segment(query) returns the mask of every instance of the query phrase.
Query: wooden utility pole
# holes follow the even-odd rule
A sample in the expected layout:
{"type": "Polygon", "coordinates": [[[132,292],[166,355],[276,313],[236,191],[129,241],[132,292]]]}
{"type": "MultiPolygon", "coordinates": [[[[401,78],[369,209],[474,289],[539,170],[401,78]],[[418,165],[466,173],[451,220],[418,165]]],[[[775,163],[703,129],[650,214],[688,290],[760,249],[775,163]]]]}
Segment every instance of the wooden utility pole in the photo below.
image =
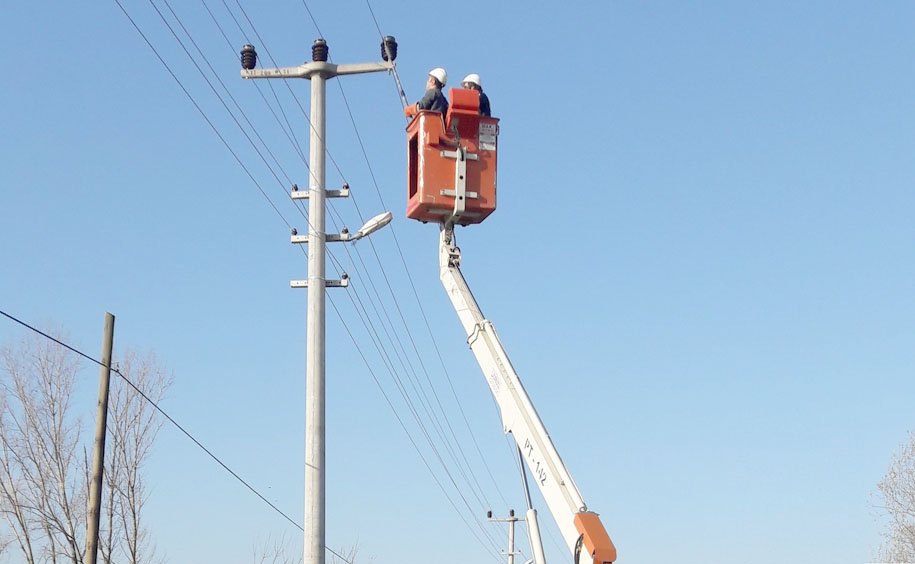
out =
{"type": "Polygon", "coordinates": [[[95,435],[88,506],[87,535],[86,550],[84,560],[86,564],[96,564],[97,560],[99,530],[101,509],[101,490],[103,481],[108,404],[115,317],[106,311],[103,341],[103,346],[100,371],[100,378],[95,435]]]}

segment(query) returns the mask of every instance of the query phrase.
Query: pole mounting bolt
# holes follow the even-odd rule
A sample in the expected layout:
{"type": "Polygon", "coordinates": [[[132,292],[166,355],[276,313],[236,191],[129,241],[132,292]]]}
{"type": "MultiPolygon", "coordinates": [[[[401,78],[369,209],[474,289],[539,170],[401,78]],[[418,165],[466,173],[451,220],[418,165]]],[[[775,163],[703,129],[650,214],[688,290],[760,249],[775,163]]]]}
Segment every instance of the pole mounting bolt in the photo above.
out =
{"type": "Polygon", "coordinates": [[[322,38],[317,38],[312,47],[312,60],[316,62],[325,62],[328,60],[329,50],[326,41],[322,38]]]}
{"type": "Polygon", "coordinates": [[[241,51],[241,65],[244,70],[251,70],[255,68],[257,60],[257,55],[254,46],[250,44],[245,44],[241,51]]]}

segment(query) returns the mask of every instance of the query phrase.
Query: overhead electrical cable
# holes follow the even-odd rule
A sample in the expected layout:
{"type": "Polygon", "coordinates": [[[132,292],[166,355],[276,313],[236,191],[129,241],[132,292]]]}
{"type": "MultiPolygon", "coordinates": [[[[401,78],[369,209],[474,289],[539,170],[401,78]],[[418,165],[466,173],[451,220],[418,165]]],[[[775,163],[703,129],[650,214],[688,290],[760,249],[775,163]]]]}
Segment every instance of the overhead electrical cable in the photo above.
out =
{"type": "MultiPolygon", "coordinates": [[[[461,464],[455,457],[453,450],[452,444],[457,445],[457,447],[462,453],[467,469],[470,470],[473,482],[468,481],[471,490],[484,507],[492,504],[483,503],[476,491],[483,492],[476,477],[473,473],[465,454],[463,454],[463,450],[460,446],[460,441],[458,441],[452,427],[452,435],[455,439],[453,442],[444,440],[442,442],[446,447],[454,459],[458,468],[461,468],[461,464]],[[477,488],[474,488],[474,483],[477,488]]],[[[413,345],[413,347],[422,366],[428,382],[441,412],[445,421],[449,428],[451,428],[450,422],[444,412],[434,386],[432,385],[431,380],[419,354],[416,344],[409,330],[409,326],[407,325],[402,312],[400,312],[401,318],[413,345]]],[[[250,17],[244,9],[239,2],[239,8],[242,12],[246,20],[251,27],[258,39],[262,44],[265,43],[256,29],[256,27],[250,17]]],[[[436,426],[438,434],[443,434],[442,424],[439,419],[435,414],[434,411],[430,411],[430,418],[434,426],[436,426]]],[[[328,149],[327,151],[328,156],[343,179],[346,181],[346,177],[336,161],[330,153],[328,149]]],[[[303,2],[312,20],[315,24],[317,32],[323,35],[314,18],[307,6],[307,3],[303,2]]],[[[425,397],[425,403],[429,404],[430,402],[423,387],[419,385],[418,389],[420,394],[425,397]]],[[[276,66],[276,62],[273,58],[268,48],[264,45],[265,51],[273,64],[276,66]]],[[[352,119],[352,113],[349,107],[348,101],[346,101],[345,94],[342,90],[342,85],[338,80],[338,85],[340,85],[341,93],[343,93],[346,104],[352,119]]],[[[358,208],[358,204],[356,203],[355,198],[351,198],[359,213],[360,218],[364,220],[364,216],[358,208]]],[[[377,257],[377,251],[374,246],[374,244],[370,239],[370,244],[375,252],[377,257]]],[[[393,294],[393,290],[391,290],[395,302],[399,310],[399,304],[397,304],[396,295],[393,294]]],[[[330,207],[332,215],[334,214],[335,210],[332,204],[330,207]]],[[[384,274],[384,268],[382,264],[378,261],[384,274]]],[[[309,125],[314,128],[313,124],[309,120],[309,125]]],[[[386,310],[383,305],[385,302],[381,301],[383,308],[386,310]]],[[[357,249],[357,255],[361,255],[357,249]]],[[[390,288],[390,282],[388,281],[389,290],[390,288]]],[[[305,115],[306,119],[308,119],[307,113],[305,115]]],[[[377,180],[376,182],[376,190],[377,188],[377,180]]],[[[348,249],[346,254],[349,254],[348,249]]],[[[384,278],[387,278],[386,273],[384,278]]],[[[361,143],[361,137],[360,139],[360,145],[361,143]]],[[[464,472],[462,468],[462,473],[464,472]]],[[[338,218],[339,214],[337,214],[338,218]]],[[[374,286],[373,281],[372,284],[374,286]]],[[[364,145],[363,150],[364,152],[364,145]]]]}
{"type": "MultiPolygon", "coordinates": [[[[362,318],[362,314],[357,307],[357,312],[366,328],[370,331],[373,343],[384,360],[384,364],[407,406],[417,425],[435,457],[466,507],[472,515],[476,514],[467,500],[438,449],[431,435],[423,422],[421,415],[411,399],[409,394],[402,380],[398,375],[394,366],[370,320],[362,318]]],[[[328,295],[327,299],[333,306],[347,332],[351,333],[347,323],[337,307],[332,296],[328,295]]],[[[494,547],[498,548],[498,543],[492,539],[490,531],[482,526],[480,522],[475,520],[475,524],[480,527],[484,535],[494,547]]],[[[347,295],[355,304],[356,300],[361,300],[357,294],[347,292],[347,295]]],[[[400,420],[397,410],[392,408],[396,417],[400,420]]],[[[439,480],[433,476],[436,481],[439,480]]]]}
{"type": "MultiPolygon", "coordinates": [[[[110,366],[110,371],[116,374],[144,400],[148,403],[161,415],[221,467],[282,517],[300,530],[304,531],[302,526],[271,502],[247,481],[243,478],[218,457],[174,418],[162,408],[139,387],[135,384],[115,366],[110,366]]],[[[14,322],[80,356],[91,362],[100,366],[107,366],[102,362],[24,321],[0,309],[0,314],[14,322]]],[[[335,556],[342,559],[349,564],[354,564],[329,547],[325,546],[326,550],[335,556]]]]}
{"type": "Polygon", "coordinates": [[[391,60],[393,65],[392,74],[395,81],[395,86],[398,92],[403,108],[407,106],[407,101],[399,75],[396,68],[396,64],[393,60],[394,58],[390,52],[385,41],[385,37],[382,32],[379,24],[371,5],[370,1],[366,0],[366,4],[368,8],[375,25],[375,27],[381,37],[382,45],[384,45],[389,59],[391,60]]]}
{"type": "MultiPolygon", "coordinates": [[[[218,131],[215,127],[211,120],[206,116],[205,112],[203,112],[199,105],[189,93],[180,80],[178,80],[176,75],[171,70],[158,53],[157,51],[145,35],[139,28],[136,23],[124,9],[124,7],[118,2],[119,7],[124,11],[128,18],[147,43],[154,52],[159,59],[167,69],[185,93],[191,100],[192,102],[205,119],[210,125],[217,134],[217,135],[223,142],[236,158],[236,159],[239,163],[245,170],[261,191],[262,193],[268,200],[274,208],[281,217],[288,227],[290,227],[289,223],[282,216],[282,215],[270,199],[266,195],[266,194],[257,182],[253,177],[253,176],[250,172],[244,165],[238,157],[237,155],[231,148],[225,140],[225,139],[218,131]]],[[[178,37],[174,30],[168,23],[161,12],[155,5],[156,4],[152,4],[152,0],[150,0],[150,2],[159,14],[163,21],[175,37],[177,41],[178,40],[185,52],[188,56],[194,63],[198,70],[207,82],[211,88],[220,100],[222,103],[227,112],[231,113],[227,106],[225,102],[213,86],[211,82],[207,79],[205,74],[200,67],[196,62],[191,54],[178,37]]],[[[274,171],[273,173],[272,167],[270,165],[263,156],[262,154],[261,156],[259,150],[258,153],[261,157],[261,158],[264,162],[264,163],[274,176],[277,180],[277,181],[281,183],[281,182],[274,171]]],[[[169,8],[176,19],[178,19],[179,23],[191,40],[195,45],[196,47],[196,42],[193,41],[193,39],[187,31],[185,27],[181,24],[180,20],[171,8],[169,4],[169,8]]],[[[243,132],[248,140],[255,148],[256,149],[257,148],[253,141],[247,134],[244,130],[244,129],[241,125],[236,119],[235,121],[238,126],[243,132]]],[[[342,172],[339,167],[339,166],[333,158],[333,157],[329,155],[331,160],[334,164],[340,174],[343,176],[342,172]]],[[[433,449],[435,449],[435,447],[434,442],[433,442],[430,437],[429,442],[433,449]]],[[[447,467],[442,460],[442,464],[445,468],[447,472],[447,467]]],[[[250,24],[250,18],[249,17],[248,19],[247,14],[245,14],[246,20],[247,18],[250,24]]],[[[210,66],[210,67],[212,71],[212,66],[207,62],[208,66],[210,66]]],[[[414,342],[414,349],[416,349],[415,340],[414,342]]],[[[377,257],[377,250],[375,250],[376,254],[376,259],[377,257]]],[[[456,489],[461,490],[458,489],[456,483],[455,485],[456,489]]],[[[444,441],[446,445],[449,442],[445,441],[444,441]]],[[[334,254],[330,253],[332,258],[334,254]]],[[[340,320],[344,322],[345,325],[345,321],[341,318],[342,319],[340,320]]],[[[389,288],[390,290],[390,284],[388,281],[389,288]]],[[[421,421],[419,421],[419,424],[422,425],[421,421]]],[[[259,135],[258,136],[263,142],[262,137],[261,139],[259,135]]],[[[377,188],[377,181],[376,183],[376,190],[377,188]]],[[[363,309],[364,309],[364,304],[362,305],[363,309]]],[[[198,51],[200,51],[199,47],[198,46],[198,51]]],[[[223,83],[223,87],[225,88],[225,86],[223,83]]],[[[393,294],[393,290],[391,290],[392,292],[392,296],[393,294]]],[[[422,365],[421,357],[420,361],[422,365]]],[[[427,380],[428,378],[428,372],[427,374],[427,380]]],[[[433,394],[434,392],[434,386],[433,388],[433,394]]],[[[428,433],[425,430],[424,433],[428,433]]],[[[306,120],[307,118],[307,113],[306,115],[306,120]]],[[[362,260],[363,264],[364,266],[364,260],[363,262],[362,260]]],[[[376,296],[377,294],[377,289],[376,291],[376,296]]],[[[402,311],[401,313],[401,318],[402,316],[402,311]]],[[[369,326],[367,323],[367,328],[369,326]]],[[[411,341],[412,339],[412,334],[411,336],[411,341]]],[[[438,455],[440,459],[440,455],[436,454],[438,455]]],[[[368,323],[371,323],[370,320],[368,323]]],[[[201,54],[202,56],[202,52],[201,50],[201,54]]],[[[309,121],[309,125],[311,125],[310,123],[309,121]]],[[[415,292],[415,288],[414,286],[414,290],[415,292]]],[[[396,297],[395,295],[395,299],[396,301],[396,297]]],[[[431,382],[430,380],[430,384],[431,386],[431,382]]],[[[426,398],[427,400],[428,402],[428,398],[426,398]]],[[[449,426],[450,428],[450,424],[449,422],[449,426]]],[[[465,503],[466,505],[466,501],[465,499],[465,503]]],[[[264,145],[266,145],[265,142],[264,145]]],[[[366,323],[365,320],[364,323],[366,323]]],[[[166,3],[168,6],[167,2],[166,3]]],[[[255,32],[256,34],[256,29],[255,32]]],[[[291,92],[291,87],[290,90],[291,92]]],[[[250,120],[249,123],[250,125],[250,120]]],[[[313,124],[312,127],[313,129],[313,124]]],[[[360,141],[361,143],[361,138],[360,141]]],[[[307,162],[306,165],[307,167],[307,162]]],[[[288,180],[288,175],[287,178],[288,180]]],[[[361,216],[361,211],[360,214],[361,216]]],[[[304,248],[303,251],[304,253],[304,248]]],[[[360,300],[361,302],[361,297],[360,300]]],[[[401,347],[402,349],[402,344],[401,347]]],[[[439,404],[440,406],[440,401],[439,404]]],[[[453,482],[453,477],[452,480],[453,482]]]]}
{"type": "MultiPolygon", "coordinates": [[[[294,140],[294,144],[299,148],[299,153],[304,161],[304,153],[301,149],[297,136],[295,134],[295,130],[289,122],[288,116],[284,110],[274,87],[272,81],[267,81],[267,85],[273,94],[274,97],[294,140]]],[[[246,36],[247,34],[226,1],[222,0],[223,5],[235,23],[242,35],[246,36]]],[[[297,105],[301,108],[301,105],[295,95],[288,83],[287,78],[282,80],[286,84],[289,91],[297,105]]],[[[260,37],[256,30],[252,30],[259,39],[260,37]]],[[[233,50],[238,46],[232,46],[233,50]]],[[[308,166],[306,162],[306,167],[308,166]]]]}
{"type": "MultiPolygon", "coordinates": [[[[324,143],[325,153],[337,172],[345,182],[346,179],[339,165],[328,148],[326,142],[317,131],[312,122],[308,113],[304,108],[292,89],[288,79],[282,79],[286,85],[294,101],[301,112],[313,133],[324,143]]],[[[241,4],[239,0],[236,0],[236,4],[255,34],[260,44],[263,48],[274,67],[279,67],[276,61],[267,47],[247,13],[241,4]]]]}
{"type": "MultiPolygon", "coordinates": [[[[273,116],[278,125],[292,145],[303,162],[308,166],[307,161],[298,140],[295,135],[276,93],[275,89],[271,88],[279,110],[283,115],[285,122],[285,126],[273,106],[267,99],[258,81],[254,81],[254,85],[258,93],[273,116]]],[[[233,45],[226,32],[205,0],[200,0],[215,25],[233,53],[237,46],[233,45]]],[[[241,30],[243,35],[245,31],[241,30]]]]}
{"type": "Polygon", "coordinates": [[[197,102],[171,68],[165,61],[121,3],[120,0],[114,0],[138,33],[150,48],[160,62],[165,68],[207,123],[223,144],[232,155],[276,213],[286,225],[289,229],[293,228],[264,190],[238,155],[232,148],[197,102]]]}
{"type": "MultiPolygon", "coordinates": [[[[346,326],[345,328],[364,363],[369,373],[395,417],[424,464],[443,493],[464,523],[478,541],[485,546],[482,539],[477,536],[476,532],[460,511],[446,489],[438,479],[430,464],[426,459],[421,450],[398,413],[397,409],[385,391],[366,357],[359,346],[358,341],[346,326]]],[[[331,299],[330,303],[337,313],[339,317],[343,317],[341,313],[336,306],[331,299]]],[[[492,553],[500,562],[502,558],[497,549],[492,553]]]]}
{"type": "MultiPolygon", "coordinates": [[[[449,441],[445,439],[443,430],[442,425],[437,416],[436,417],[434,411],[430,411],[430,418],[434,426],[442,441],[452,458],[455,463],[455,466],[460,472],[464,477],[470,487],[470,490],[484,509],[491,504],[486,503],[482,500],[477,492],[482,493],[482,489],[479,485],[478,481],[470,466],[469,461],[467,461],[466,455],[464,455],[453,429],[452,430],[452,437],[454,437],[454,441],[449,441]],[[467,469],[470,471],[473,482],[467,478],[467,474],[462,467],[460,462],[457,458],[451,445],[453,444],[457,445],[458,449],[461,450],[467,469]],[[476,482],[476,489],[473,487],[476,482]]],[[[439,406],[439,409],[445,421],[449,428],[451,428],[450,422],[447,418],[436,393],[428,374],[423,363],[422,364],[422,359],[411,333],[409,331],[409,327],[403,319],[403,315],[401,311],[401,317],[404,323],[404,326],[407,331],[407,333],[410,338],[418,358],[421,366],[422,366],[426,376],[426,380],[428,381],[434,395],[439,406]]],[[[429,406],[430,401],[423,387],[417,384],[413,387],[418,390],[421,398],[420,404],[429,406]],[[424,399],[426,401],[421,401],[424,399]]],[[[309,16],[314,24],[317,31],[319,35],[323,36],[323,34],[308,6],[306,2],[303,1],[303,5],[304,5],[309,16]]],[[[393,291],[390,287],[390,283],[387,279],[387,275],[384,271],[384,266],[379,259],[379,265],[381,268],[382,272],[385,277],[392,295],[395,301],[395,305],[397,303],[396,296],[393,291]]],[[[340,88],[346,105],[352,120],[352,112],[346,99],[343,89],[341,81],[337,81],[338,85],[340,88]]],[[[365,218],[361,212],[358,208],[355,198],[351,198],[359,214],[360,218],[365,218]]],[[[245,16],[252,28],[255,27],[249,16],[246,13],[245,16]]],[[[376,260],[377,258],[377,251],[374,244],[370,239],[370,244],[372,247],[376,254],[376,260]]],[[[402,386],[402,382],[399,383],[402,393],[405,393],[405,390],[402,386]]],[[[345,180],[345,175],[343,175],[342,170],[341,171],[338,166],[338,171],[345,180]]],[[[361,261],[361,255],[357,248],[356,252],[361,261]]],[[[435,447],[430,438],[430,446],[434,448],[435,447]]],[[[386,313],[386,309],[383,305],[385,302],[381,301],[383,308],[386,313]]],[[[417,423],[421,425],[422,424],[421,420],[417,419],[417,423]]],[[[371,282],[371,278],[368,278],[373,287],[374,287],[374,282],[371,282]]],[[[447,469],[443,461],[443,468],[447,469]]],[[[362,144],[361,137],[359,138],[360,144],[362,144]]],[[[347,248],[347,254],[349,254],[349,250],[347,248]]],[[[274,60],[272,64],[276,64],[274,60]]],[[[358,136],[358,128],[356,132],[358,136]]],[[[376,190],[377,188],[377,180],[376,182],[376,190]]],[[[362,306],[364,311],[364,303],[362,306]]],[[[268,54],[269,56],[269,50],[267,50],[268,54]]],[[[400,356],[398,353],[398,359],[400,356]]],[[[407,374],[410,375],[409,371],[407,374]]],[[[359,301],[361,302],[361,298],[359,301]]],[[[395,349],[395,353],[397,352],[395,349]]],[[[377,288],[376,293],[377,295],[377,288]]],[[[399,303],[398,308],[399,310],[399,303]]],[[[412,409],[412,402],[411,407],[412,409]]],[[[354,124],[355,127],[355,121],[354,124]]],[[[363,150],[364,153],[364,147],[363,150]]],[[[364,260],[363,263],[364,266],[364,260]]]]}
{"type": "MultiPolygon", "coordinates": [[[[374,242],[370,240],[369,243],[373,251],[394,303],[421,367],[443,419],[449,429],[466,468],[470,473],[473,482],[469,484],[471,490],[484,507],[484,509],[491,507],[491,504],[480,499],[480,495],[484,495],[483,490],[476,476],[451,424],[450,420],[447,416],[428,372],[420,354],[412,333],[405,319],[398,300],[394,292],[374,242]]],[[[341,94],[369,172],[376,191],[382,204],[383,210],[387,207],[381,194],[377,179],[372,168],[364,143],[358,129],[355,118],[347,98],[341,81],[337,81],[341,94]]],[[[460,404],[460,400],[457,397],[452,383],[446,369],[445,373],[455,399],[478,451],[490,476],[493,481],[501,498],[506,504],[504,496],[498,486],[483,456],[472,430],[460,404]]],[[[319,35],[324,36],[306,1],[302,0],[307,12],[319,35]]],[[[358,203],[353,196],[352,201],[361,220],[364,221],[364,216],[359,208],[358,203]]],[[[390,228],[397,244],[398,249],[401,253],[401,257],[404,262],[403,255],[396,238],[396,231],[392,224],[390,228]]],[[[436,416],[432,420],[434,425],[440,428],[440,432],[444,432],[441,428],[441,424],[436,416]]],[[[452,451],[452,456],[455,456],[450,446],[451,442],[445,442],[446,448],[452,451]]],[[[455,463],[460,467],[461,462],[455,459],[455,463]]],[[[377,20],[375,20],[376,28],[378,28],[377,20]]],[[[361,253],[357,250],[357,254],[361,257],[361,253]]],[[[407,270],[408,277],[412,275],[407,270]]],[[[427,396],[425,401],[430,402],[427,396]]],[[[384,44],[384,39],[382,36],[382,44],[384,44]]],[[[371,14],[374,20],[374,13],[371,14]]],[[[419,306],[422,308],[421,301],[419,306]]],[[[442,365],[444,369],[443,361],[442,365]]]]}
{"type": "MultiPolygon", "coordinates": [[[[202,69],[172,26],[153,0],[148,0],[150,4],[154,9],[192,63],[242,133],[273,176],[282,189],[285,185],[284,183],[273,169],[257,145],[252,139],[213,84],[202,69]]],[[[168,0],[162,0],[162,1],[168,6],[168,0]]],[[[223,81],[216,76],[220,83],[223,81]]]]}
{"type": "MultiPolygon", "coordinates": [[[[168,0],[162,0],[188,39],[194,47],[224,91],[234,105],[238,114],[240,114],[272,160],[274,164],[280,171],[286,180],[286,186],[291,185],[292,181],[258,131],[256,127],[252,124],[245,111],[232,94],[213,67],[209,60],[199,46],[185,26],[180,17],[176,14],[168,0]]],[[[226,110],[229,114],[234,116],[234,113],[225,105],[226,110]]],[[[236,122],[241,130],[245,132],[240,123],[236,122]]],[[[222,99],[213,87],[213,92],[215,92],[222,102],[222,99]]],[[[206,78],[204,72],[198,67],[203,77],[206,78]]],[[[264,160],[265,164],[272,169],[265,159],[264,160]]],[[[193,60],[189,52],[186,51],[189,57],[193,60]]],[[[253,146],[256,146],[253,141],[249,138],[253,146]]]]}
{"type": "MultiPolygon", "coordinates": [[[[391,229],[393,238],[403,266],[411,285],[412,290],[440,363],[453,397],[477,452],[483,464],[503,503],[508,504],[481,449],[461,403],[457,395],[454,385],[427,317],[412,276],[408,266],[394,228],[392,224],[391,229]]],[[[380,189],[361,136],[358,131],[354,117],[341,85],[341,93],[355,131],[357,139],[371,177],[382,208],[387,207],[380,189]]],[[[365,0],[379,36],[384,45],[384,36],[369,0],[365,0]]],[[[397,86],[402,95],[403,90],[395,66],[394,73],[397,86]]]]}

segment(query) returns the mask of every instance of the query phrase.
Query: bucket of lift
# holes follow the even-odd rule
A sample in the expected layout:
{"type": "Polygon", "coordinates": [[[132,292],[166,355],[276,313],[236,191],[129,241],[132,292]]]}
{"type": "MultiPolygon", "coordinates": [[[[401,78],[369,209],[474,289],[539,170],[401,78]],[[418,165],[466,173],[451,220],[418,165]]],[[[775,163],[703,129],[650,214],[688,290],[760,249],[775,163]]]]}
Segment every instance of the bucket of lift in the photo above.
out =
{"type": "Polygon", "coordinates": [[[449,223],[468,225],[480,223],[496,209],[496,196],[498,119],[479,115],[479,93],[474,90],[454,88],[450,90],[450,109],[444,116],[439,112],[419,111],[407,127],[408,167],[408,192],[407,217],[424,222],[449,223]]]}

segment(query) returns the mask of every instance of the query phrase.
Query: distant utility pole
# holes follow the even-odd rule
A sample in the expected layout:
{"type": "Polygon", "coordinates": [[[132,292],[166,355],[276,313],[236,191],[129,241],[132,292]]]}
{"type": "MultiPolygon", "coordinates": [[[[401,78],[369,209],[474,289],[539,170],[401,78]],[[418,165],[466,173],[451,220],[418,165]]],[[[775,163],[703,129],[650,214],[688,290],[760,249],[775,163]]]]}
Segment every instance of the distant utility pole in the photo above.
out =
{"type": "Polygon", "coordinates": [[[103,346],[100,370],[100,378],[95,435],[88,506],[87,531],[85,557],[85,564],[96,564],[97,558],[100,519],[101,491],[103,480],[106,430],[114,328],[115,317],[106,311],[103,340],[103,346]]]}
{"type": "Polygon", "coordinates": [[[514,564],[515,556],[521,553],[515,551],[515,544],[514,540],[515,536],[515,526],[516,522],[523,519],[516,517],[513,509],[509,511],[509,518],[493,518],[492,510],[488,512],[487,515],[488,520],[492,522],[507,522],[509,526],[508,529],[508,534],[507,559],[508,564],[514,564]]]}
{"type": "Polygon", "coordinates": [[[372,218],[355,237],[347,233],[325,234],[325,197],[348,197],[348,185],[339,190],[325,190],[325,105],[326,81],[337,76],[394,70],[396,43],[392,37],[385,37],[382,46],[382,56],[385,62],[341,65],[328,63],[328,47],[324,39],[316,39],[312,47],[312,62],[293,67],[255,70],[256,54],[253,46],[245,45],[241,52],[242,78],[304,78],[311,81],[310,181],[307,193],[293,189],[292,199],[309,199],[309,228],[307,238],[293,234],[292,243],[308,243],[308,280],[291,281],[291,287],[308,287],[307,323],[305,465],[304,564],[325,564],[325,287],[347,287],[348,279],[345,275],[339,280],[325,280],[325,241],[349,241],[365,235],[390,221],[390,216],[372,218]]]}

